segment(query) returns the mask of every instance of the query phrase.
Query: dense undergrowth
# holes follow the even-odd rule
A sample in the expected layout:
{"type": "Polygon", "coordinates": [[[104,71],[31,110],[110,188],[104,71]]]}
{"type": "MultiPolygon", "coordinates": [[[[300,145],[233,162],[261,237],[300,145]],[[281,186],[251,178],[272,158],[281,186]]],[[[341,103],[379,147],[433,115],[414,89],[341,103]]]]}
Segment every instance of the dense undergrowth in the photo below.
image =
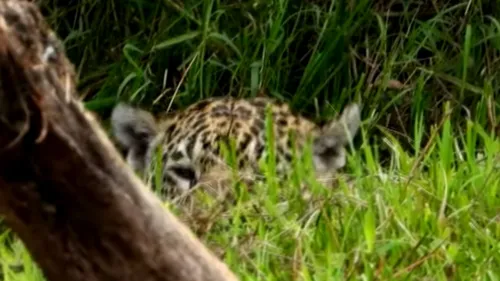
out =
{"type": "MultiPolygon", "coordinates": [[[[349,180],[340,182],[337,189],[326,189],[311,182],[310,198],[304,199],[299,185],[292,181],[278,185],[270,179],[249,192],[236,186],[237,200],[229,205],[199,193],[205,211],[190,220],[191,226],[242,280],[499,280],[500,255],[500,149],[498,120],[500,77],[500,7],[497,1],[311,1],[208,0],[182,1],[109,0],[69,1],[44,0],[40,3],[49,22],[64,40],[68,56],[76,66],[80,77],[79,87],[88,108],[99,113],[105,126],[111,109],[118,100],[125,100],[157,112],[181,108],[201,98],[219,95],[248,96],[263,94],[286,100],[296,110],[320,122],[333,115],[351,100],[363,104],[363,130],[357,138],[345,170],[349,180]]],[[[4,280],[43,280],[22,246],[15,244],[14,248],[0,248],[4,280]],[[18,263],[26,265],[24,272],[15,274],[9,266],[18,263]]],[[[299,166],[298,177],[308,178],[299,166]]]]}

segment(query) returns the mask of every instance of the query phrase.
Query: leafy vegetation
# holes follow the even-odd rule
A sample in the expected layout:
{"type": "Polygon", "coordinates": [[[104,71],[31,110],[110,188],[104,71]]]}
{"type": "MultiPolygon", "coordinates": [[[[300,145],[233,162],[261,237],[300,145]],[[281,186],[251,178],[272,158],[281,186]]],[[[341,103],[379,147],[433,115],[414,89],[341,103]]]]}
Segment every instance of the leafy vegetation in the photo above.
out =
{"type": "MultiPolygon", "coordinates": [[[[497,1],[325,1],[196,0],[182,1],[110,0],[68,1],[44,0],[40,3],[49,22],[64,40],[68,55],[76,66],[80,77],[79,87],[88,108],[101,114],[104,123],[117,100],[123,100],[149,108],[157,112],[181,108],[201,98],[219,95],[250,96],[264,94],[288,101],[294,109],[318,121],[331,117],[351,100],[363,103],[363,129],[350,152],[348,164],[337,188],[328,189],[309,180],[307,167],[296,166],[296,178],[308,181],[308,196],[304,198],[303,187],[294,180],[278,184],[270,177],[249,191],[235,181],[236,200],[225,203],[202,193],[196,194],[202,205],[188,220],[201,239],[219,255],[242,280],[499,280],[500,256],[500,127],[498,121],[500,77],[500,8],[497,1]]],[[[0,247],[0,259],[5,280],[43,280],[22,247],[0,247]],[[14,273],[10,266],[15,262],[25,264],[24,272],[14,273]]],[[[187,216],[175,206],[169,206],[181,216],[187,216]]]]}

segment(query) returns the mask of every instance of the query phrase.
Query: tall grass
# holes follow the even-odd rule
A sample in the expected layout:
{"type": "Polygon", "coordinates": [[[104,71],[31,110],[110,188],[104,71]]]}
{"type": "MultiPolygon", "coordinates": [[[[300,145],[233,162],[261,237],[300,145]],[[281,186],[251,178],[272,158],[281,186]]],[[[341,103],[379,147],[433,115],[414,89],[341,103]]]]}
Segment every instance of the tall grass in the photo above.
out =
{"type": "MultiPolygon", "coordinates": [[[[189,218],[191,228],[244,280],[499,280],[500,256],[500,156],[499,126],[498,121],[500,74],[500,8],[495,1],[403,1],[294,1],[224,0],[156,1],[134,0],[69,1],[43,0],[41,4],[50,23],[64,39],[68,54],[79,71],[81,92],[88,108],[102,114],[105,126],[110,109],[119,99],[141,105],[157,112],[181,108],[199,99],[216,95],[251,96],[264,94],[288,101],[294,109],[318,121],[329,118],[351,100],[363,103],[363,128],[350,154],[344,178],[335,189],[327,189],[311,180],[306,168],[296,164],[293,178],[278,184],[272,176],[274,167],[267,165],[269,177],[250,191],[235,183],[236,201],[221,202],[201,192],[195,195],[203,202],[198,213],[189,218]],[[304,196],[301,180],[307,181],[308,196],[304,196]]],[[[21,246],[0,248],[4,280],[44,280],[21,246]],[[13,273],[11,266],[16,263],[25,264],[25,272],[13,273]]],[[[168,206],[182,216],[182,212],[174,206],[168,206]]]]}

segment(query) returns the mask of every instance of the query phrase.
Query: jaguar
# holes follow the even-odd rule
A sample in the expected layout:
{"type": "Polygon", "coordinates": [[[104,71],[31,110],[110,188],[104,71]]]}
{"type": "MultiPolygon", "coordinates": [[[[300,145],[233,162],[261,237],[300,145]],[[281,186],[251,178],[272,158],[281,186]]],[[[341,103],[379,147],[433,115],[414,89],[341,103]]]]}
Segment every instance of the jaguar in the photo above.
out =
{"type": "Polygon", "coordinates": [[[260,161],[269,158],[270,147],[274,148],[276,175],[283,178],[290,170],[293,160],[298,155],[303,155],[306,150],[310,151],[315,177],[321,180],[332,178],[346,163],[346,146],[353,140],[360,126],[360,104],[352,103],[346,106],[339,117],[330,119],[322,125],[292,111],[286,103],[267,97],[242,98],[230,97],[213,97],[196,102],[181,110],[155,115],[151,112],[120,101],[112,110],[111,119],[112,132],[118,144],[125,152],[126,161],[135,171],[143,173],[149,171],[157,156],[161,156],[161,162],[163,181],[162,190],[182,193],[193,188],[207,175],[214,174],[220,177],[234,171],[228,163],[222,147],[234,148],[237,170],[257,175],[261,174],[260,161]]]}

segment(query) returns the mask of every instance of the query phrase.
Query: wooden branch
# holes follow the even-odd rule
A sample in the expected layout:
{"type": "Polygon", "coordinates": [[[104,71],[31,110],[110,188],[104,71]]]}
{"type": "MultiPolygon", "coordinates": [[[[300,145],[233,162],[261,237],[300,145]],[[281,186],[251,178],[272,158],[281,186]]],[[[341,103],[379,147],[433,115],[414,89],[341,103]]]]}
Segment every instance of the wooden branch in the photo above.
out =
{"type": "Polygon", "coordinates": [[[121,158],[105,133],[76,97],[74,68],[67,59],[58,39],[47,25],[37,7],[28,1],[2,0],[0,4],[0,211],[6,222],[22,240],[49,280],[86,280],[173,280],[177,281],[220,280],[238,280],[183,224],[163,208],[158,198],[143,185],[121,158]]]}

